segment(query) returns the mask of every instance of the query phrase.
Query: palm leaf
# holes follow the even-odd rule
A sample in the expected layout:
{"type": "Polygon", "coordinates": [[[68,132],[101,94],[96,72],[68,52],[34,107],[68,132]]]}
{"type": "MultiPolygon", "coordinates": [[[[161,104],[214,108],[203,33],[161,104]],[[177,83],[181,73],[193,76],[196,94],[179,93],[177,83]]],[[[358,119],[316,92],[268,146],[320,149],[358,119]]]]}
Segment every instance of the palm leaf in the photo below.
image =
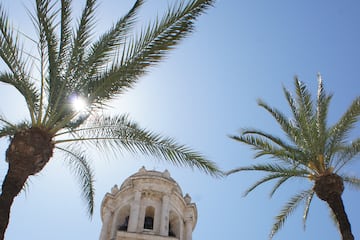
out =
{"type": "Polygon", "coordinates": [[[77,30],[73,40],[71,51],[72,52],[67,54],[70,56],[65,69],[58,69],[63,72],[55,78],[48,78],[49,92],[49,104],[46,116],[46,125],[53,125],[58,122],[65,120],[63,125],[66,126],[66,121],[70,121],[73,116],[73,111],[68,106],[70,101],[69,96],[75,92],[76,87],[78,84],[78,79],[81,79],[82,74],[81,69],[85,69],[83,65],[86,60],[86,50],[90,43],[91,35],[91,31],[94,25],[94,21],[96,4],[96,0],[87,0],[81,16],[77,30]]]}
{"type": "Polygon", "coordinates": [[[10,137],[14,135],[17,131],[18,130],[15,125],[10,125],[6,124],[4,127],[2,123],[1,125],[0,130],[0,138],[5,137],[10,137]]]}
{"type": "Polygon", "coordinates": [[[246,196],[256,188],[262,184],[269,181],[273,180],[277,178],[280,178],[278,182],[274,186],[269,195],[272,196],[280,186],[288,180],[293,177],[305,177],[308,175],[308,171],[302,169],[290,168],[286,168],[279,164],[269,163],[271,164],[260,164],[254,165],[247,167],[242,167],[231,170],[225,173],[225,175],[230,175],[238,172],[247,171],[260,171],[270,173],[256,182],[252,185],[245,191],[244,196],[246,196]]]}
{"type": "MultiPolygon", "coordinates": [[[[143,4],[144,0],[137,0],[130,11],[123,17],[118,20],[109,31],[102,35],[97,42],[92,45],[86,61],[84,65],[87,68],[81,69],[82,73],[82,79],[86,79],[90,80],[97,76],[99,72],[103,72],[105,67],[111,62],[114,62],[114,57],[118,54],[120,46],[125,43],[125,39],[130,31],[134,25],[136,18],[137,13],[139,9],[143,4]]],[[[85,91],[89,91],[88,81],[80,81],[85,83],[79,87],[79,90],[85,89],[85,91]]]]}
{"type": "Polygon", "coordinates": [[[311,191],[307,197],[306,198],[305,206],[303,216],[303,227],[305,231],[306,228],[306,223],[308,216],[308,215],[310,208],[311,203],[315,193],[314,191],[311,191]]]}
{"type": "Polygon", "coordinates": [[[0,138],[5,137],[10,137],[14,136],[15,133],[23,129],[28,129],[30,124],[27,122],[21,122],[17,124],[13,124],[11,123],[7,120],[4,117],[0,116],[0,138]]]}
{"type": "Polygon", "coordinates": [[[53,3],[49,0],[36,0],[37,16],[37,21],[40,35],[39,39],[42,40],[43,36],[46,43],[47,56],[48,60],[48,66],[49,80],[55,80],[56,78],[58,68],[57,63],[58,50],[57,49],[58,45],[58,41],[56,37],[55,30],[55,24],[54,22],[56,18],[58,11],[54,10],[55,6],[55,3],[53,3]]]}
{"type": "MultiPolygon", "coordinates": [[[[141,128],[135,123],[129,120],[125,114],[120,116],[112,117],[100,117],[92,120],[86,125],[81,128],[72,130],[72,132],[76,134],[76,137],[68,140],[57,140],[56,144],[67,142],[77,142],[79,141],[91,144],[91,146],[95,146],[101,150],[110,150],[121,153],[124,150],[134,153],[140,153],[145,155],[152,156],[168,161],[175,165],[193,168],[195,167],[213,176],[221,176],[222,172],[218,170],[215,163],[205,159],[205,157],[187,147],[187,146],[179,144],[174,140],[170,138],[163,137],[159,135],[141,128]]],[[[65,134],[65,132],[57,135],[59,136],[65,134]]]]}
{"type": "Polygon", "coordinates": [[[40,73],[41,83],[40,104],[39,111],[37,119],[37,124],[40,124],[43,116],[43,103],[45,96],[45,89],[48,88],[52,81],[53,85],[56,78],[58,70],[58,49],[57,51],[58,44],[58,40],[55,33],[56,29],[55,19],[56,19],[58,11],[55,9],[56,3],[54,3],[50,0],[36,0],[36,15],[29,13],[32,17],[35,26],[37,27],[39,36],[39,41],[38,45],[40,57],[40,73]],[[51,82],[46,86],[46,78],[51,82]]]}
{"type": "MultiPolygon", "coordinates": [[[[304,132],[303,130],[304,126],[302,126],[303,122],[302,117],[302,115],[299,108],[299,104],[295,98],[292,95],[289,90],[288,90],[284,87],[283,86],[283,90],[288,103],[291,109],[293,116],[293,122],[292,124],[295,131],[294,130],[294,134],[292,137],[298,146],[303,149],[308,149],[309,144],[310,145],[308,133],[304,132]]],[[[299,84],[297,79],[295,79],[295,84],[299,84]]],[[[300,91],[301,92],[299,89],[298,92],[300,91]]]]}
{"type": "Polygon", "coordinates": [[[0,56],[10,71],[11,72],[0,72],[0,81],[8,84],[16,88],[25,99],[32,120],[34,120],[37,111],[39,106],[39,95],[36,90],[35,85],[31,82],[29,78],[30,74],[26,70],[26,62],[23,60],[25,59],[22,53],[22,48],[19,42],[19,36],[15,34],[11,27],[6,13],[1,4],[0,5],[0,56]]]}
{"type": "Polygon", "coordinates": [[[256,182],[247,189],[245,191],[243,195],[244,196],[246,196],[256,188],[262,184],[269,181],[279,178],[283,178],[285,175],[287,178],[286,173],[276,173],[274,174],[270,174],[264,177],[256,182]]]}
{"type": "Polygon", "coordinates": [[[341,176],[346,184],[358,190],[360,190],[360,178],[353,176],[341,175],[341,176]]]}
{"type": "Polygon", "coordinates": [[[259,106],[263,108],[269,113],[273,116],[273,117],[281,127],[283,131],[287,134],[288,137],[293,143],[299,145],[297,146],[302,146],[302,140],[301,135],[298,128],[294,127],[291,121],[281,112],[277,109],[276,108],[272,108],[262,100],[258,99],[257,101],[259,106]]]}
{"type": "Polygon", "coordinates": [[[21,49],[19,41],[19,37],[10,26],[10,24],[7,15],[1,4],[0,7],[0,47],[1,45],[0,52],[0,56],[12,73],[18,79],[25,78],[24,68],[25,70],[24,64],[21,60],[22,58],[21,49]]]}
{"type": "Polygon", "coordinates": [[[17,79],[16,76],[10,73],[4,72],[0,72],[0,82],[2,82],[8,84],[12,86],[19,91],[19,92],[24,98],[26,102],[29,111],[33,119],[35,119],[35,114],[38,110],[39,104],[39,96],[40,96],[37,90],[35,85],[26,78],[27,79],[17,79]]]}
{"type": "Polygon", "coordinates": [[[265,155],[269,155],[270,157],[282,160],[287,163],[293,164],[294,165],[296,161],[305,165],[307,160],[304,153],[280,140],[280,139],[269,134],[259,131],[255,130],[251,130],[245,129],[242,135],[238,136],[229,136],[233,139],[249,145],[256,151],[254,158],[257,158],[265,155]]]}
{"type": "MultiPolygon", "coordinates": [[[[280,138],[268,133],[266,133],[262,131],[254,129],[245,129],[242,134],[245,135],[253,135],[269,140],[269,144],[264,145],[267,146],[271,146],[270,142],[271,143],[275,143],[273,144],[280,146],[279,150],[272,152],[273,151],[268,151],[270,155],[274,155],[272,156],[286,161],[290,159],[293,161],[303,162],[303,164],[307,164],[306,163],[307,158],[306,158],[304,153],[297,148],[296,146],[292,146],[287,143],[280,138]]],[[[256,158],[261,156],[265,154],[258,154],[257,153],[256,158]]],[[[272,148],[275,149],[275,147],[272,148]]]]}
{"type": "Polygon", "coordinates": [[[333,125],[330,129],[329,149],[329,153],[334,153],[339,146],[346,138],[349,131],[353,129],[358,121],[360,114],[360,97],[357,97],[352,103],[350,106],[337,123],[333,125]]]}
{"type": "MultiPolygon", "coordinates": [[[[318,152],[319,154],[323,154],[325,152],[326,142],[328,138],[327,127],[327,125],[326,121],[330,100],[331,102],[332,95],[326,95],[323,85],[321,76],[322,75],[318,74],[318,87],[317,102],[316,107],[317,105],[316,114],[317,138],[318,143],[317,146],[319,147],[318,152]]],[[[324,159],[327,161],[330,159],[324,159]]]]}
{"type": "MultiPolygon", "coordinates": [[[[305,123],[307,122],[311,122],[313,120],[314,114],[313,104],[311,95],[305,84],[302,82],[297,78],[295,78],[295,86],[297,98],[296,101],[300,116],[299,120],[304,118],[304,121],[299,121],[305,123]]],[[[306,129],[307,128],[303,129],[306,130],[306,129]]]]}
{"type": "Polygon", "coordinates": [[[358,138],[351,142],[350,144],[339,147],[338,146],[337,153],[332,155],[334,155],[334,158],[332,159],[332,163],[334,168],[334,172],[339,170],[350,162],[355,159],[355,158],[360,152],[360,138],[358,138]]]}
{"type": "Polygon", "coordinates": [[[284,174],[277,182],[273,187],[270,193],[270,197],[272,197],[276,192],[286,181],[295,176],[299,176],[297,174],[295,175],[284,174]]]}
{"type": "Polygon", "coordinates": [[[284,167],[284,164],[268,163],[264,164],[258,164],[245,167],[240,167],[229,171],[224,174],[228,175],[239,172],[246,171],[260,171],[264,172],[282,174],[290,176],[294,176],[305,177],[308,173],[306,170],[302,169],[297,169],[290,167],[284,167]]]}
{"type": "Polygon", "coordinates": [[[59,147],[57,146],[56,148],[64,153],[65,157],[64,160],[70,168],[71,172],[77,177],[80,184],[82,192],[82,196],[86,202],[88,207],[88,211],[90,218],[93,214],[94,206],[94,177],[93,172],[89,164],[86,159],[87,159],[84,153],[74,149],[78,149],[78,146],[68,146],[65,148],[59,147]]]}
{"type": "Polygon", "coordinates": [[[294,211],[304,199],[308,199],[309,195],[311,195],[313,191],[312,189],[304,191],[303,191],[298,194],[297,194],[290,199],[284,206],[281,210],[279,215],[276,216],[276,220],[272,228],[269,238],[272,239],[275,234],[282,228],[286,220],[294,211]]]}
{"type": "Polygon", "coordinates": [[[313,108],[313,104],[310,93],[305,84],[300,81],[296,78],[295,81],[295,87],[297,96],[296,101],[297,106],[298,110],[298,119],[296,119],[298,125],[302,134],[302,136],[308,144],[306,147],[309,151],[313,152],[316,156],[317,152],[314,148],[318,145],[314,144],[318,142],[316,131],[316,122],[315,113],[313,108]]]}
{"type": "Polygon", "coordinates": [[[156,20],[155,23],[151,24],[142,31],[137,39],[127,40],[123,48],[123,53],[119,63],[112,66],[97,78],[89,83],[88,87],[91,101],[95,101],[99,104],[111,99],[118,94],[129,88],[133,87],[135,82],[145,73],[149,67],[154,66],[164,58],[168,52],[172,49],[183,39],[193,31],[195,19],[203,12],[213,4],[214,0],[196,0],[191,1],[184,5],[184,2],[169,9],[165,16],[160,20],[156,20]]]}
{"type": "Polygon", "coordinates": [[[86,58],[85,53],[86,55],[86,49],[90,42],[91,32],[94,26],[95,18],[96,0],[87,0],[80,19],[74,40],[72,50],[72,54],[71,59],[68,64],[68,69],[66,77],[66,81],[73,81],[77,79],[77,77],[81,77],[82,71],[77,71],[78,68],[83,69],[83,65],[86,58]]]}
{"type": "Polygon", "coordinates": [[[71,60],[70,59],[71,45],[72,36],[71,19],[72,21],[71,14],[71,5],[72,1],[70,0],[61,0],[61,13],[60,32],[59,51],[57,59],[58,61],[58,73],[57,78],[60,78],[63,70],[66,70],[66,63],[71,60]]]}

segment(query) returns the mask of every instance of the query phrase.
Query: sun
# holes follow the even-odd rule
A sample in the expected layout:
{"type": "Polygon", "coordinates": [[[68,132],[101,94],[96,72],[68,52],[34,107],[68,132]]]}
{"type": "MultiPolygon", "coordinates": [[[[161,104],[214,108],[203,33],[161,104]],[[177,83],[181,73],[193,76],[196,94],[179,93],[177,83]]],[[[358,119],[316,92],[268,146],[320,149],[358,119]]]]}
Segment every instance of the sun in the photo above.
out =
{"type": "Polygon", "coordinates": [[[87,104],[88,106],[86,99],[82,98],[84,97],[78,96],[74,96],[71,101],[73,110],[80,113],[83,112],[85,112],[87,109],[87,104]]]}

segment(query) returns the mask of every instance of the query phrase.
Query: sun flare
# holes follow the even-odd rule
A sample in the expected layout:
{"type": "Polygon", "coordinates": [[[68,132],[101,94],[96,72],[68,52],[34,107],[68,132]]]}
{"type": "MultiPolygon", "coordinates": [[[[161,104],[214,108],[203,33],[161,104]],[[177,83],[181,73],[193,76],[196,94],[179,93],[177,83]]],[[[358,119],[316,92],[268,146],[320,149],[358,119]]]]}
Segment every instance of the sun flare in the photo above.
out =
{"type": "Polygon", "coordinates": [[[83,97],[79,96],[75,96],[74,98],[73,96],[72,103],[72,107],[74,110],[74,111],[78,112],[82,112],[86,111],[87,107],[87,102],[83,97]]]}

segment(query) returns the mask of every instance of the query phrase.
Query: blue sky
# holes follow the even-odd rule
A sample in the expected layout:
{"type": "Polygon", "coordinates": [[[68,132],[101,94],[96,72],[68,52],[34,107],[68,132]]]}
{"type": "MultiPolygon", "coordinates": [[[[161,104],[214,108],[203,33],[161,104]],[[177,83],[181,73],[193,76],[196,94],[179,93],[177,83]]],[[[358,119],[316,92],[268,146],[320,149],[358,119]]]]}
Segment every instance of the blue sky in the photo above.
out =
{"type": "MultiPolygon", "coordinates": [[[[351,0],[344,2],[335,1],[249,0],[230,1],[218,0],[213,8],[199,18],[195,32],[170,53],[165,61],[149,72],[134,89],[119,97],[110,110],[117,113],[127,113],[142,126],[171,137],[203,153],[225,170],[251,164],[253,153],[249,148],[231,140],[226,136],[237,133],[241,127],[257,127],[273,133],[279,133],[279,129],[271,117],[255,103],[260,98],[284,111],[288,110],[281,86],[293,89],[293,81],[295,74],[316,93],[316,76],[318,72],[322,74],[326,90],[334,94],[329,113],[329,123],[335,122],[360,92],[360,83],[358,71],[360,64],[360,30],[359,1],[351,0]]],[[[193,240],[244,239],[267,239],[274,217],[289,198],[298,191],[309,186],[310,182],[295,181],[287,185],[270,200],[269,195],[271,184],[261,187],[245,198],[241,196],[248,186],[262,175],[256,174],[237,174],[224,179],[214,179],[196,170],[174,167],[158,160],[125,154],[103,158],[99,155],[93,163],[96,175],[96,202],[94,218],[90,221],[86,215],[86,207],[80,196],[80,191],[75,177],[71,175],[59,156],[55,156],[42,173],[30,180],[28,188],[14,202],[6,239],[98,239],[101,227],[99,212],[101,200],[114,184],[120,184],[143,165],[147,168],[162,171],[167,168],[182,188],[183,192],[191,195],[198,208],[199,219],[193,235],[193,240]]],[[[310,212],[306,232],[302,227],[302,208],[293,214],[274,239],[312,240],[317,239],[337,240],[341,238],[329,217],[326,204],[315,198],[310,212]]],[[[97,34],[104,31],[131,6],[132,0],[102,0],[98,10],[97,34]]],[[[26,113],[23,109],[24,104],[14,90],[2,84],[0,88],[1,113],[14,120],[23,119],[26,113]]],[[[13,23],[26,33],[32,34],[31,24],[23,6],[31,6],[32,0],[1,0],[2,4],[8,9],[13,23]]],[[[359,192],[346,188],[343,198],[355,238],[360,238],[360,221],[359,192]]],[[[175,1],[148,0],[139,18],[144,22],[165,11],[165,7],[175,1]]],[[[359,176],[360,166],[358,158],[346,171],[359,176]]],[[[7,141],[1,139],[0,148],[4,160],[7,141]]],[[[1,175],[7,170],[3,160],[0,165],[1,175]]],[[[359,137],[360,130],[359,126],[352,137],[359,137]]],[[[81,6],[77,0],[75,8],[81,6]]]]}

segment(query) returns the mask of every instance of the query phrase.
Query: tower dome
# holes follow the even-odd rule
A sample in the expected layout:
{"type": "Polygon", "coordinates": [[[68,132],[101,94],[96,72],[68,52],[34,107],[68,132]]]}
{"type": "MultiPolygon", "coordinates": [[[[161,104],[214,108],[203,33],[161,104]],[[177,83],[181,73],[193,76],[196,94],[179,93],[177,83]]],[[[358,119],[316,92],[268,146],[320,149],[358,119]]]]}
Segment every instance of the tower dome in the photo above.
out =
{"type": "Polygon", "coordinates": [[[142,167],[138,172],[127,178],[119,188],[116,184],[111,190],[111,192],[106,194],[102,202],[101,209],[102,227],[100,240],[169,240],[174,239],[183,240],[192,240],[192,232],[195,227],[197,219],[197,209],[195,204],[191,202],[191,198],[187,193],[184,197],[180,187],[166,169],[164,172],[153,171],[149,171],[142,167]]]}

